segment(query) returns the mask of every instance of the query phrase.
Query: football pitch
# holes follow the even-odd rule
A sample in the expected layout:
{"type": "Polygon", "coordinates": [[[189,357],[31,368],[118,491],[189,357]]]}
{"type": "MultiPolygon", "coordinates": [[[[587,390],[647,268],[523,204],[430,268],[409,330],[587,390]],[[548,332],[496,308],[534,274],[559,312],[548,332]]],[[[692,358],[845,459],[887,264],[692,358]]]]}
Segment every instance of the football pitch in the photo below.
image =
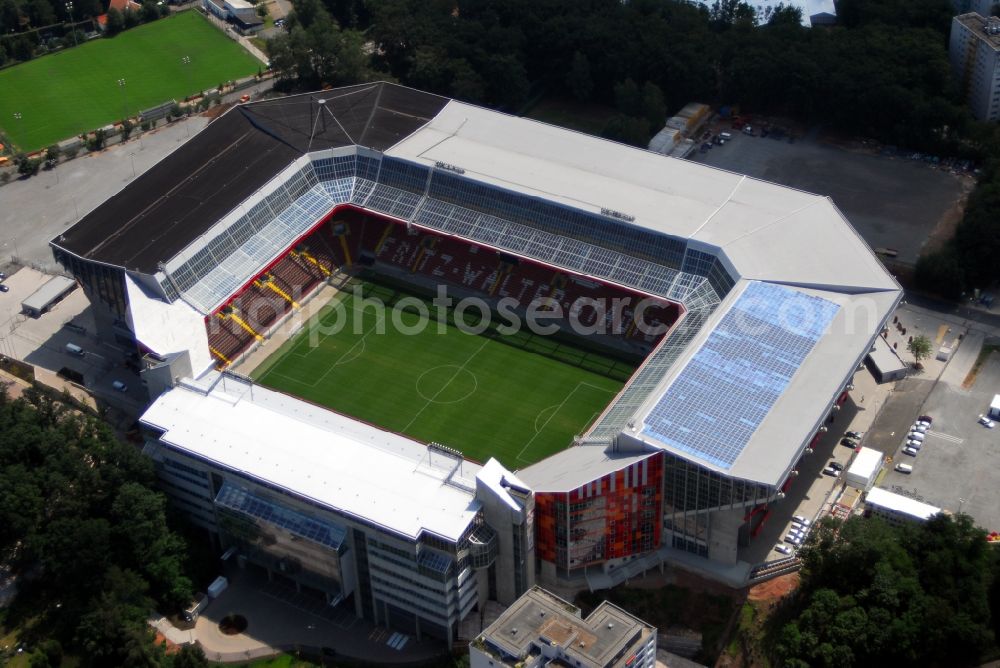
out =
{"type": "Polygon", "coordinates": [[[615,396],[635,367],[628,364],[524,331],[502,336],[492,328],[481,334],[470,333],[451,322],[452,314],[440,322],[412,309],[376,309],[367,302],[376,297],[389,306],[405,295],[386,287],[365,283],[364,304],[348,290],[339,295],[251,374],[258,383],[425,442],[433,441],[457,449],[470,458],[484,463],[491,455],[512,469],[522,468],[569,446],[574,436],[583,432],[615,396]]]}
{"type": "Polygon", "coordinates": [[[112,38],[101,38],[0,71],[0,128],[21,151],[33,151],[122,119],[126,111],[131,116],[172,99],[181,100],[196,91],[214,88],[222,82],[256,74],[262,64],[195,11],[186,11],[123,32],[112,38]]]}

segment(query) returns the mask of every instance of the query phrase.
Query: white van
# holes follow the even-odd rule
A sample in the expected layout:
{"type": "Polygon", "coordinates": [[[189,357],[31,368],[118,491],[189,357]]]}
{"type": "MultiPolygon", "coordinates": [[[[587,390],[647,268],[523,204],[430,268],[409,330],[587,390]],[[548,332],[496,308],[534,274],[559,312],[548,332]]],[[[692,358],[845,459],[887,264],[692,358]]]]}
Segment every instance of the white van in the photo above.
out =
{"type": "Polygon", "coordinates": [[[899,463],[895,465],[895,470],[901,473],[908,474],[912,473],[913,469],[912,465],[903,463],[899,463]]]}
{"type": "Polygon", "coordinates": [[[65,346],[65,350],[70,354],[81,357],[84,356],[84,350],[79,346],[73,343],[67,343],[65,346]]]}

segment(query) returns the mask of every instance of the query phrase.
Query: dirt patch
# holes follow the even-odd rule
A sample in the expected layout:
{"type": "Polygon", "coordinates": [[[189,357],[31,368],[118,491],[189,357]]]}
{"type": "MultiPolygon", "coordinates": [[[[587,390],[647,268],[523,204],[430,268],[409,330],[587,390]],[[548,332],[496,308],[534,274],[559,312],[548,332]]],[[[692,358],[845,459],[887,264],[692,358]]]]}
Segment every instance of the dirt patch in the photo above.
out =
{"type": "Polygon", "coordinates": [[[231,107],[233,106],[233,103],[224,103],[210,107],[200,114],[200,116],[211,119],[214,119],[221,115],[231,107]]]}
{"type": "Polygon", "coordinates": [[[748,595],[748,600],[754,603],[773,604],[785,597],[798,588],[800,581],[800,577],[799,573],[793,573],[777,577],[755,586],[750,589],[748,595]]]}
{"type": "Polygon", "coordinates": [[[964,216],[964,210],[969,196],[975,185],[973,177],[965,177],[961,179],[962,185],[962,191],[953,203],[943,214],[929,235],[925,243],[922,254],[932,253],[938,250],[947,242],[954,237],[957,228],[964,216]]]}
{"type": "Polygon", "coordinates": [[[163,645],[165,654],[170,655],[180,652],[180,647],[168,639],[161,633],[158,630],[155,635],[154,645],[163,645]]]}
{"type": "Polygon", "coordinates": [[[982,348],[972,368],[963,381],[962,388],[966,390],[971,389],[975,383],[979,373],[985,363],[991,354],[995,352],[1000,352],[1000,345],[989,344],[985,344],[982,348]]]}

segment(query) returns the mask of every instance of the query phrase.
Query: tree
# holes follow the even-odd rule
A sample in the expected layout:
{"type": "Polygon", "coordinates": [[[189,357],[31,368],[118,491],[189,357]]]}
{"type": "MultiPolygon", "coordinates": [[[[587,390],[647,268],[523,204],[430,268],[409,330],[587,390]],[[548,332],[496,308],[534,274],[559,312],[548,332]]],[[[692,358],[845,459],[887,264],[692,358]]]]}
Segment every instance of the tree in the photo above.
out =
{"type": "Polygon", "coordinates": [[[908,342],[907,348],[914,357],[916,363],[919,364],[921,360],[930,356],[932,352],[932,344],[928,337],[921,335],[917,335],[908,342]]]}
{"type": "Polygon", "coordinates": [[[109,37],[113,37],[121,32],[125,29],[125,19],[121,11],[113,7],[108,9],[106,16],[106,32],[109,37]]]}
{"type": "Polygon", "coordinates": [[[93,135],[87,138],[86,142],[88,150],[92,152],[98,151],[104,148],[106,141],[106,131],[102,129],[97,129],[93,135]]]}
{"type": "Polygon", "coordinates": [[[649,123],[650,128],[657,129],[664,125],[667,119],[666,112],[666,105],[663,93],[658,86],[651,82],[647,82],[643,85],[642,94],[642,115],[649,123]]]}
{"type": "Polygon", "coordinates": [[[642,116],[643,106],[642,92],[634,80],[628,78],[614,86],[615,103],[617,108],[620,113],[630,117],[637,117],[642,116]]]}
{"type": "Polygon", "coordinates": [[[131,134],[134,129],[135,125],[130,119],[127,118],[122,120],[121,125],[121,133],[122,141],[127,141],[130,137],[131,134]]]}
{"type": "Polygon", "coordinates": [[[974,666],[996,640],[992,628],[990,592],[994,590],[999,559],[985,542],[985,532],[975,527],[969,517],[939,515],[919,525],[891,526],[878,519],[853,518],[845,522],[826,517],[816,528],[800,555],[803,560],[801,587],[785,616],[788,622],[773,629],[773,657],[783,665],[799,666],[894,665],[935,666],[974,666]]]}
{"type": "Polygon", "coordinates": [[[202,649],[196,645],[185,645],[172,657],[171,668],[208,668],[208,662],[202,649]]]}
{"type": "Polygon", "coordinates": [[[575,51],[570,68],[567,73],[565,82],[567,87],[571,93],[578,101],[585,102],[589,100],[593,92],[594,84],[591,76],[589,60],[583,53],[575,51]]]}

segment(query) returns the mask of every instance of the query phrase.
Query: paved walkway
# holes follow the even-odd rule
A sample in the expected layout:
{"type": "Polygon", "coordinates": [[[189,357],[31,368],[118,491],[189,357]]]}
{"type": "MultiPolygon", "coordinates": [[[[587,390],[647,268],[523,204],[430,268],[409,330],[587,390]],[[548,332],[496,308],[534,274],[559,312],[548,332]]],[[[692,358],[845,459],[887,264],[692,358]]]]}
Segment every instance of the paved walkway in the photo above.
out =
{"type": "Polygon", "coordinates": [[[210,661],[235,662],[271,655],[299,647],[315,649],[328,648],[337,655],[375,664],[414,663],[433,659],[447,652],[444,643],[427,639],[422,641],[371,624],[356,617],[349,603],[320,615],[298,606],[275,594],[279,589],[248,572],[234,571],[230,578],[230,585],[217,599],[213,600],[198,619],[193,630],[184,632],[174,628],[164,618],[152,618],[148,621],[169,640],[178,644],[199,643],[210,661]],[[240,614],[248,620],[247,631],[234,635],[224,635],[219,629],[219,621],[231,614],[240,614]]]}

